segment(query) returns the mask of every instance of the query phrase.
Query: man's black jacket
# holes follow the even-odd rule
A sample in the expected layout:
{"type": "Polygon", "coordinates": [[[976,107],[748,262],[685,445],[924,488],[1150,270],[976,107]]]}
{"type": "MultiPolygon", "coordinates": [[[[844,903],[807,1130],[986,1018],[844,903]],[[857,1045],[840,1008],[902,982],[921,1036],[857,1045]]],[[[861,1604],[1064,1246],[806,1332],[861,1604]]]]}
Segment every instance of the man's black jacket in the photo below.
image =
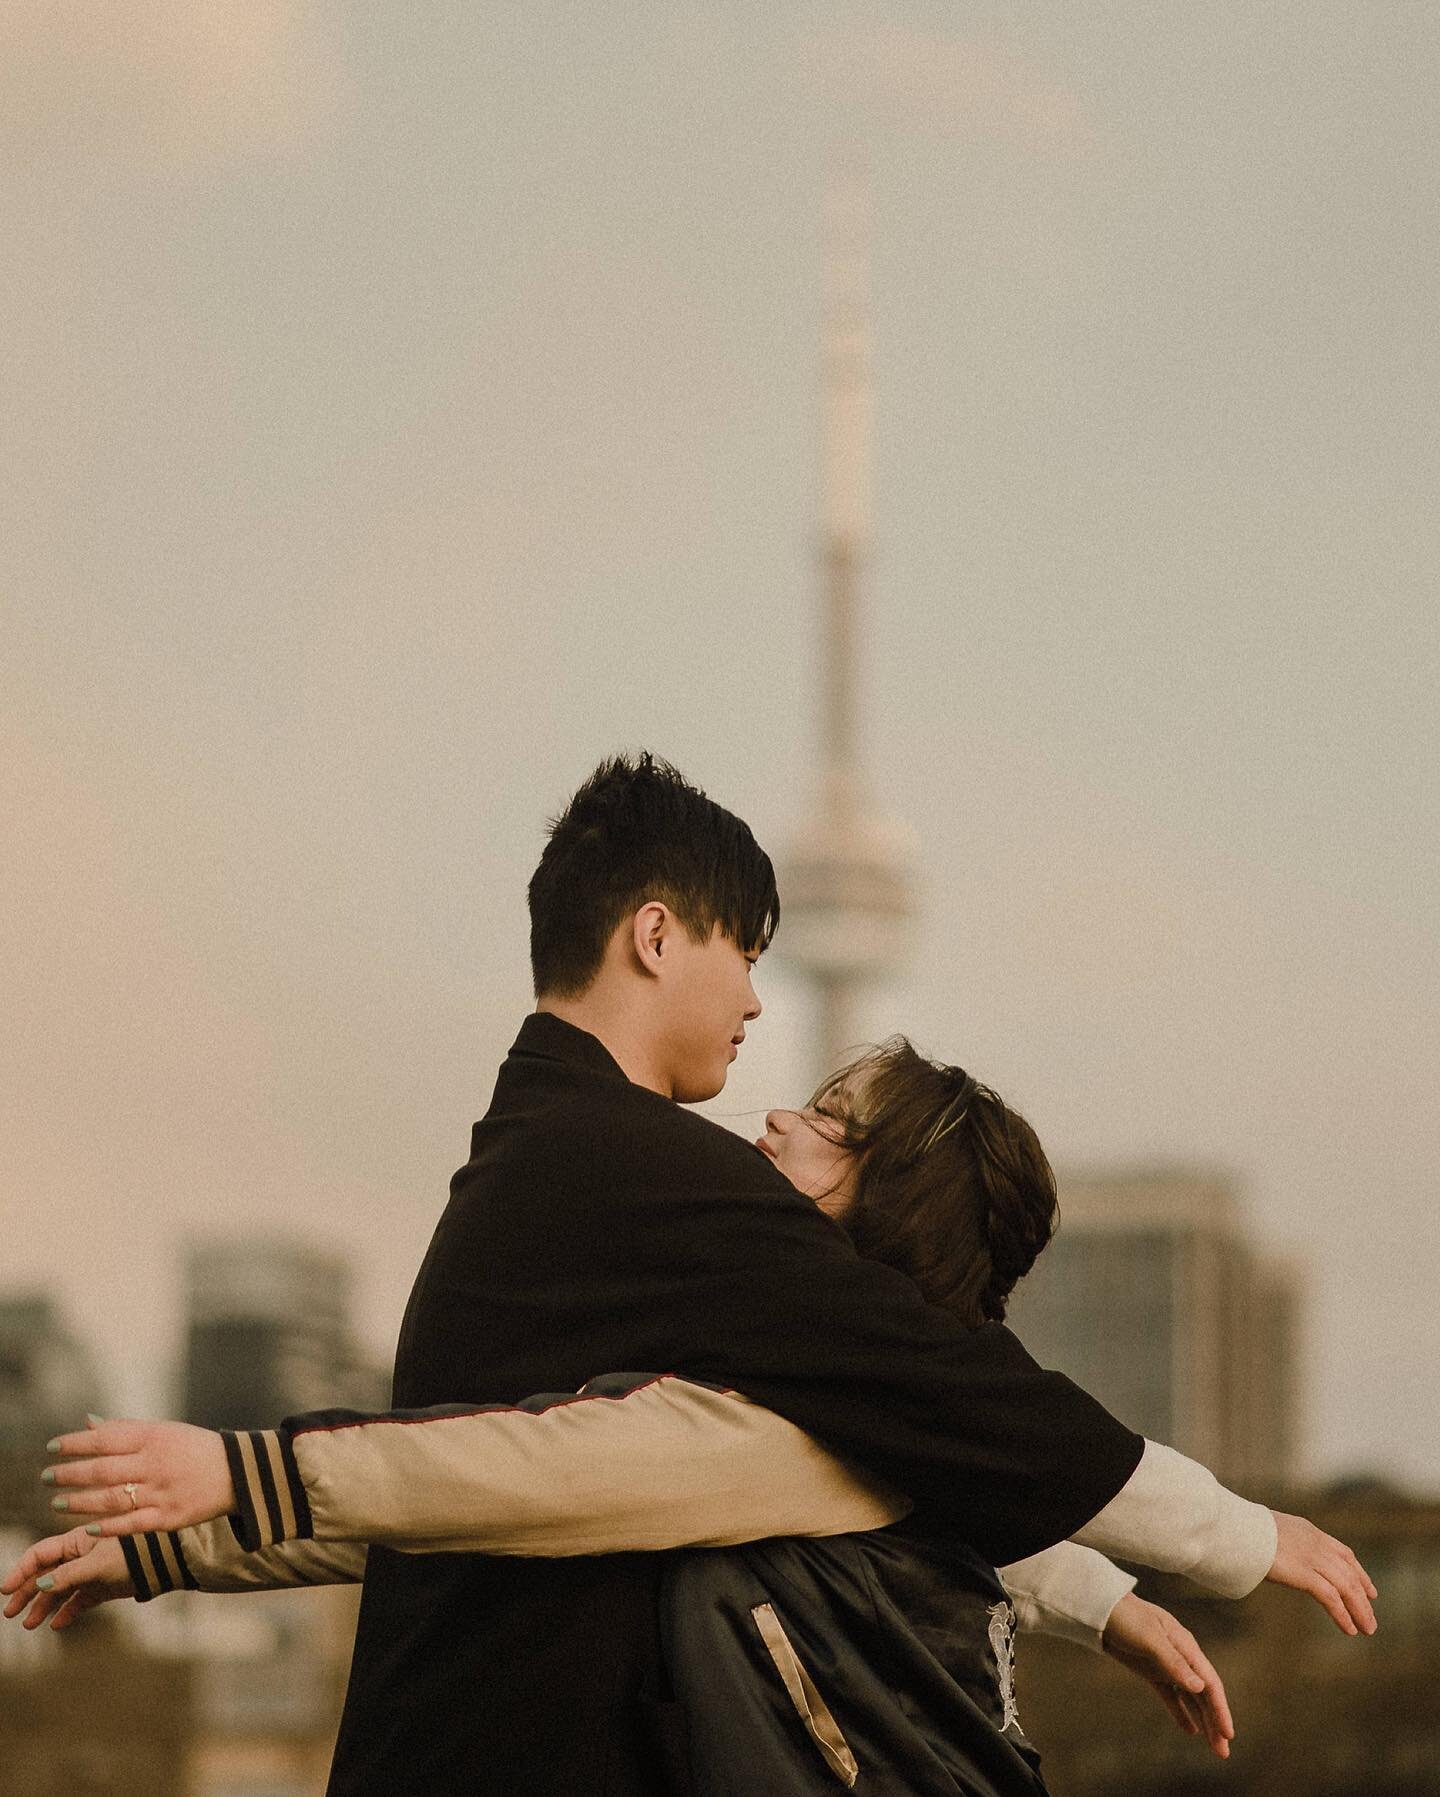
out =
{"type": "MultiPolygon", "coordinates": [[[[1003,1326],[970,1331],[923,1302],[908,1279],[855,1253],[842,1229],[792,1187],[765,1156],[733,1134],[631,1082],[596,1038],[548,1014],[525,1020],[418,1275],[399,1336],[392,1403],[404,1409],[451,1403],[518,1402],[534,1391],[576,1389],[602,1372],[667,1369],[725,1385],[770,1408],[897,1487],[995,1565],[1011,1562],[1065,1538],[1105,1506],[1135,1470],[1144,1442],[1062,1376],[1040,1370],[1003,1326]]],[[[371,1550],[329,1796],[652,1797],[679,1789],[676,1710],[664,1676],[656,1606],[663,1555],[614,1555],[556,1561],[371,1550]]]]}

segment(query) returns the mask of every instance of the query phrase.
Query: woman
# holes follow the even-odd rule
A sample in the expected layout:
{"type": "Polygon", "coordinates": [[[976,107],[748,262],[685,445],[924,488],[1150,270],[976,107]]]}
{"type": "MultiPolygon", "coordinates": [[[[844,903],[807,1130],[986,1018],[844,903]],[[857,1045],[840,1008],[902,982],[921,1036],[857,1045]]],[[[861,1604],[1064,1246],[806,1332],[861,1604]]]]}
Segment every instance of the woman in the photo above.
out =
{"type": "MultiPolygon", "coordinates": [[[[786,1539],[678,1555],[664,1590],[667,1661],[691,1720],[692,1779],[709,1797],[738,1797],[744,1790],[823,1790],[825,1778],[854,1783],[864,1762],[867,1789],[902,1792],[1041,1791],[1037,1757],[1021,1732],[1014,1700],[1011,1643],[1016,1620],[1003,1580],[967,1546],[911,1516],[883,1530],[826,1539],[786,1539]],[[793,1726],[787,1736],[777,1684],[760,1676],[768,1653],[816,1753],[807,1755],[793,1726]],[[771,1714],[746,1730],[745,1764],[733,1750],[734,1718],[761,1692],[771,1714]],[[766,1596],[779,1591],[788,1602],[787,1626],[782,1629],[766,1596]],[[804,1677],[806,1665],[826,1668],[820,1682],[804,1677]]],[[[1003,1320],[1010,1292],[1049,1240],[1056,1224],[1056,1186],[1040,1143],[1024,1118],[963,1070],[933,1063],[898,1037],[825,1081],[803,1113],[771,1112],[758,1147],[849,1233],[858,1250],[911,1276],[929,1302],[952,1310],[968,1328],[1003,1320]]],[[[1210,1745],[1224,1758],[1232,1730],[1217,1678],[1207,1716],[1210,1745]]],[[[1198,1732],[1196,1716],[1168,1679],[1162,1685],[1182,1726],[1198,1732]]],[[[1195,1647],[1187,1675],[1203,1659],[1195,1647]]]]}
{"type": "MultiPolygon", "coordinates": [[[[691,1726],[690,1774],[697,1792],[828,1789],[864,1768],[869,1791],[1039,1791],[1032,1753],[1017,1727],[1009,1676],[1010,1603],[994,1572],[932,1522],[902,1521],[904,1500],[853,1484],[848,1519],[837,1523],[833,1486],[820,1525],[765,1503],[779,1461],[800,1451],[779,1418],[745,1489],[727,1492],[735,1527],[722,1533],[691,1490],[640,1540],[602,1519],[581,1536],[546,1488],[526,1414],[526,1514],[498,1520],[493,1451],[485,1467],[427,1464],[428,1443],[478,1414],[459,1406],[424,1430],[353,1418],[341,1431],[350,1448],[383,1438],[384,1512],[344,1516],[333,1461],[325,1474],[327,1540],[292,1540],[241,1553],[227,1522],[190,1526],[235,1510],[242,1482],[236,1441],[175,1424],[110,1424],[51,1445],[74,1460],[52,1471],[73,1514],[106,1515],[105,1536],[150,1530],[122,1551],[79,1530],[36,1544],[5,1581],[6,1615],[63,1627],[92,1603],[133,1591],[147,1597],[176,1584],[230,1590],[361,1577],[366,1540],[407,1550],[572,1553],[714,1541],[729,1545],[675,1556],[667,1575],[664,1624],[670,1671],[691,1726]],[[121,1476],[156,1499],[126,1519],[121,1476]],[[804,1529],[829,1539],[773,1540],[804,1529]],[[767,1753],[774,1762],[759,1784],[756,1767],[767,1753]]],[[[899,1037],[826,1082],[806,1112],[771,1112],[759,1149],[850,1233],[858,1249],[909,1274],[927,1298],[976,1327],[1001,1319],[1009,1293],[1049,1238],[1055,1220],[1055,1180],[1025,1120],[962,1071],[927,1061],[899,1037]]],[[[1024,1607],[1052,1623],[1089,1606],[1090,1632],[1155,1686],[1178,1722],[1224,1757],[1232,1730],[1220,1682],[1186,1630],[1128,1593],[1132,1581],[1087,1561],[1077,1575],[1063,1546],[1009,1574],[1024,1607]],[[1086,1595],[1068,1602],[1066,1578],[1086,1595]]],[[[589,1499],[616,1507],[615,1479],[600,1476],[589,1499]]],[[[1318,1552],[1349,1553],[1314,1530],[1318,1552]]],[[[329,1450],[343,1437],[332,1434],[302,1443],[329,1450]]],[[[527,1411],[495,1406],[507,1426],[527,1411]]]]}

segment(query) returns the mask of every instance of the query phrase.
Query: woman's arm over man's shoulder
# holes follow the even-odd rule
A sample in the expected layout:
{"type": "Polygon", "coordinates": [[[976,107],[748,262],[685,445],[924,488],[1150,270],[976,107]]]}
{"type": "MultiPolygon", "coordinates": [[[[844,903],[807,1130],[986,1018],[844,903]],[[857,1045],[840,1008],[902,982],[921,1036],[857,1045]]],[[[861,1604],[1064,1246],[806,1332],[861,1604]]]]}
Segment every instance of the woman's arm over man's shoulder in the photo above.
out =
{"type": "MultiPolygon", "coordinates": [[[[829,1535],[883,1527],[908,1512],[908,1499],[834,1456],[790,1423],[734,1392],[674,1375],[611,1375],[590,1382],[580,1393],[541,1396],[515,1406],[454,1407],[373,1415],[331,1411],[291,1419],[279,1429],[226,1438],[237,1494],[237,1512],[195,1544],[207,1560],[289,1541],[381,1542],[400,1551],[489,1553],[550,1556],[732,1543],[775,1535],[829,1535]],[[282,1468],[288,1500],[282,1515],[276,1480],[259,1477],[260,1466],[282,1468]]],[[[1151,1444],[1133,1483],[1094,1521],[1094,1535],[1133,1559],[1178,1567],[1221,1589],[1253,1542],[1253,1506],[1218,1486],[1206,1469],[1151,1444]],[[1158,1459],[1164,1485],[1145,1475],[1158,1459]]],[[[1026,1562],[1031,1574],[1048,1569],[1043,1588],[1030,1577],[1024,1589],[1039,1602],[1056,1592],[1087,1619],[1098,1602],[1093,1556],[1072,1548],[1026,1562]],[[1055,1584],[1065,1566],[1076,1576],[1055,1584]]]]}

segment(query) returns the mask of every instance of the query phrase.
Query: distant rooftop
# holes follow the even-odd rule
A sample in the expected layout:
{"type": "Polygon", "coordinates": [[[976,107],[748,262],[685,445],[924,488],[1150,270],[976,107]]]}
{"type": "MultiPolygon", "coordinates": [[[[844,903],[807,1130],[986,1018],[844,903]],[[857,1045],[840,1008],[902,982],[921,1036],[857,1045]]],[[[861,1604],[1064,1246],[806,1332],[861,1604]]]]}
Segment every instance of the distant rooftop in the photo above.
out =
{"type": "Polygon", "coordinates": [[[1142,1224],[1153,1227],[1183,1226],[1233,1230],[1242,1224],[1237,1179],[1228,1169],[1170,1163],[1141,1164],[1057,1174],[1062,1229],[1067,1222],[1082,1222],[1088,1226],[1122,1228],[1142,1224]]]}

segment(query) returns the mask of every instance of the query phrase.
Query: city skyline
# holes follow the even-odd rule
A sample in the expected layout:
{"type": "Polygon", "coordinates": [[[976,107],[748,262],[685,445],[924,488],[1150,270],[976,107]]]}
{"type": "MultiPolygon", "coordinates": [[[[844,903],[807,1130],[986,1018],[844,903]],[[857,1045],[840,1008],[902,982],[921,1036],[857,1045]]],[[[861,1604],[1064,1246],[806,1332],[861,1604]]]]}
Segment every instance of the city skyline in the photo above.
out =
{"type": "MultiPolygon", "coordinates": [[[[1304,1341],[1306,1266],[1274,1259],[1245,1227],[1243,1194],[1225,1171],[1150,1162],[1058,1176],[1061,1220],[1054,1243],[1014,1295],[1008,1319],[1042,1363],[1070,1374],[1133,1429],[1196,1458],[1232,1486],[1269,1495],[1298,1488],[1295,1444],[1301,1433],[1296,1372],[1304,1341]]],[[[389,1372],[357,1351],[351,1260],[299,1233],[215,1235],[185,1244],[180,1275],[186,1299],[165,1410],[211,1429],[261,1426],[298,1411],[342,1407],[371,1410],[385,1405],[389,1372]]],[[[51,1292],[0,1289],[0,1334],[21,1345],[29,1325],[37,1352],[52,1340],[68,1344],[68,1386],[77,1391],[75,1368],[90,1364],[86,1345],[51,1292]]],[[[0,1432],[12,1461],[26,1458],[14,1425],[19,1389],[11,1380],[10,1424],[0,1432]]],[[[1385,1479],[1374,1468],[1343,1468],[1342,1484],[1385,1479]]],[[[51,1407],[47,1428],[65,1423],[51,1407]]]]}
{"type": "MultiPolygon", "coordinates": [[[[1301,1467],[1440,1484],[1430,1385],[1440,1354],[1435,1179],[1437,788],[1431,716],[1440,649],[1433,183],[1440,19],[1318,2],[1301,17],[1228,5],[1161,17],[1132,0],[1097,15],[900,0],[874,11],[803,4],[692,16],[649,3],[566,16],[441,5],[396,28],[381,7],[124,0],[125,28],[24,1],[4,24],[1,216],[10,245],[0,741],[7,956],[0,1201],[9,1281],[53,1288],[125,1410],[155,1410],[178,1339],[180,1243],[241,1218],[258,1233],[293,1225],[354,1255],[368,1350],[388,1357],[409,1286],[499,1062],[531,1002],[523,895],[545,824],[603,754],[648,745],[747,818],[778,860],[812,796],[819,699],[815,588],[822,204],[835,136],[861,136],[873,178],[874,538],[859,642],[858,742],[876,801],[913,831],[924,910],[907,969],[856,1006],[863,1037],[900,1030],[1014,1098],[1062,1169],[1147,1160],[1228,1166],[1243,1182],[1255,1237],[1312,1268],[1301,1467]]],[[[783,920],[755,1024],[714,1113],[738,1128],[808,1091],[808,988],[783,962],[783,920]]]]}

